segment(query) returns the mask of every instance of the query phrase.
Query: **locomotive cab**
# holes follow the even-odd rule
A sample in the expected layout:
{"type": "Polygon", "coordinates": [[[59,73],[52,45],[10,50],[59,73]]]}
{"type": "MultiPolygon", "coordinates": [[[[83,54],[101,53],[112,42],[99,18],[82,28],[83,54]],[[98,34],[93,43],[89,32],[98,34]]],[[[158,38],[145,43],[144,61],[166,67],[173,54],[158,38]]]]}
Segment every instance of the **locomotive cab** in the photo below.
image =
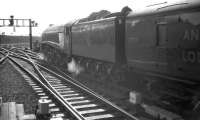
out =
{"type": "Polygon", "coordinates": [[[44,56],[45,60],[53,64],[63,66],[61,65],[66,65],[67,63],[68,56],[66,51],[63,50],[66,48],[68,48],[69,45],[67,44],[65,38],[66,40],[65,33],[65,26],[63,25],[59,25],[61,26],[52,26],[48,28],[43,32],[42,37],[41,48],[41,52],[44,56]]]}

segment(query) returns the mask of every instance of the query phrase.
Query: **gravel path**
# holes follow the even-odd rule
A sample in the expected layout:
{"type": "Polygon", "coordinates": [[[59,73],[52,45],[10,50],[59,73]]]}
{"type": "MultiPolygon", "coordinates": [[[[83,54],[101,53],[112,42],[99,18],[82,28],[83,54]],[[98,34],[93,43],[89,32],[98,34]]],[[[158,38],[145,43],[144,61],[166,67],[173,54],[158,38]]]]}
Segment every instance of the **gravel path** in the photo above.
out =
{"type": "Polygon", "coordinates": [[[13,66],[7,61],[6,61],[1,65],[0,66],[0,96],[4,97],[3,98],[3,102],[15,102],[19,104],[24,104],[25,113],[27,114],[34,113],[35,107],[37,103],[37,99],[38,100],[36,95],[32,89],[31,86],[28,85],[28,83],[26,83],[24,79],[17,70],[15,70],[13,66]]]}

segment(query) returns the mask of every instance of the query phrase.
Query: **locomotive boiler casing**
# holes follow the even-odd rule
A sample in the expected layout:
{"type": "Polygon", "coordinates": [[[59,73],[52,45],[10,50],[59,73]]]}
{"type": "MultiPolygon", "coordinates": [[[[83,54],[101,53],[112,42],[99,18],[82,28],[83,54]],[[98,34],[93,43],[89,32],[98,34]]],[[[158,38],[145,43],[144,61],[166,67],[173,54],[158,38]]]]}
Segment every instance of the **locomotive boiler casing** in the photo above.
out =
{"type": "Polygon", "coordinates": [[[58,26],[52,26],[48,28],[43,32],[42,37],[42,41],[40,46],[41,52],[42,54],[43,52],[44,58],[45,60],[53,64],[63,66],[63,65],[67,66],[68,59],[68,55],[67,53],[69,44],[68,43],[65,39],[66,39],[65,35],[66,35],[65,31],[66,27],[65,25],[62,25],[58,26]]]}

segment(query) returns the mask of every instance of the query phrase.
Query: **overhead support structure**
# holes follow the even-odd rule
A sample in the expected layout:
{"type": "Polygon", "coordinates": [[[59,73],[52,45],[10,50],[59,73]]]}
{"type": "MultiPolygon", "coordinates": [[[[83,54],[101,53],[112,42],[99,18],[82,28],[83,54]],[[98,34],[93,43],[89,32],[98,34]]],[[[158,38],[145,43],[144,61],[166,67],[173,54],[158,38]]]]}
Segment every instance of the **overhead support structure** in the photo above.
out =
{"type": "Polygon", "coordinates": [[[39,24],[34,21],[30,19],[14,19],[14,15],[13,17],[11,14],[10,19],[0,19],[0,27],[13,27],[14,32],[15,31],[15,27],[29,27],[29,36],[30,48],[32,51],[32,27],[37,27],[38,25],[39,24]]]}

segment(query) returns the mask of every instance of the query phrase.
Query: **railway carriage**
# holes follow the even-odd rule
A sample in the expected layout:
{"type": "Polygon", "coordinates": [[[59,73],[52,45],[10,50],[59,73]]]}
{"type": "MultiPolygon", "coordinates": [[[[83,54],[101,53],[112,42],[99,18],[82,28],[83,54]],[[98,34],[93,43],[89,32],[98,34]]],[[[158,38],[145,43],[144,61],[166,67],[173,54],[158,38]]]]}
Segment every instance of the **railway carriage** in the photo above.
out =
{"type": "MultiPolygon", "coordinates": [[[[199,71],[198,62],[199,36],[200,12],[199,6],[200,2],[196,1],[197,2],[193,2],[187,1],[189,2],[182,2],[174,4],[167,5],[163,5],[153,10],[155,11],[145,11],[141,13],[132,13],[127,16],[126,21],[126,53],[128,64],[135,67],[156,72],[166,73],[174,76],[178,76],[200,79],[196,76],[190,75],[191,71],[195,72],[199,71]],[[137,51],[140,50],[140,52],[137,51]]],[[[192,74],[197,74],[196,72],[192,74]]]]}
{"type": "Polygon", "coordinates": [[[144,100],[150,101],[159,106],[168,106],[168,109],[178,112],[180,114],[187,114],[187,112],[194,112],[195,106],[198,104],[199,94],[195,92],[199,90],[199,54],[199,46],[200,40],[199,36],[200,24],[200,1],[187,1],[172,3],[167,3],[157,4],[148,8],[144,11],[135,13],[133,12],[129,14],[126,18],[126,43],[125,47],[126,51],[127,64],[131,70],[140,75],[137,79],[136,76],[132,71],[128,76],[125,82],[129,88],[137,91],[141,91],[144,100]]]}

